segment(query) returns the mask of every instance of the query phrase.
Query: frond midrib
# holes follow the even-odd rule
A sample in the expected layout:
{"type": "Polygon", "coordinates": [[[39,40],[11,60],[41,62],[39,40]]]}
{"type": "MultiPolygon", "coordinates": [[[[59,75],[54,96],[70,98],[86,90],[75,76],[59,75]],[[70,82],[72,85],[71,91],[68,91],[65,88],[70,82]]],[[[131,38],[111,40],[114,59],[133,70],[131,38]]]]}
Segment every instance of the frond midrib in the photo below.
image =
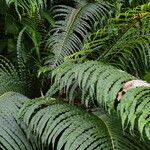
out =
{"type": "Polygon", "coordinates": [[[111,140],[113,150],[115,150],[115,144],[113,139],[113,135],[111,133],[111,129],[110,131],[109,127],[105,121],[102,117],[97,117],[102,120],[102,121],[106,127],[111,140]]]}
{"type": "Polygon", "coordinates": [[[73,10],[72,14],[70,15],[69,20],[72,20],[67,22],[70,22],[69,26],[68,24],[66,28],[67,29],[64,34],[64,36],[60,49],[59,47],[59,51],[61,54],[63,47],[64,49],[64,46],[67,40],[67,36],[68,38],[70,31],[71,33],[72,28],[76,21],[77,18],[78,20],[78,17],[83,8],[87,5],[88,5],[89,4],[84,5],[83,6],[78,8],[78,9],[73,10]]]}

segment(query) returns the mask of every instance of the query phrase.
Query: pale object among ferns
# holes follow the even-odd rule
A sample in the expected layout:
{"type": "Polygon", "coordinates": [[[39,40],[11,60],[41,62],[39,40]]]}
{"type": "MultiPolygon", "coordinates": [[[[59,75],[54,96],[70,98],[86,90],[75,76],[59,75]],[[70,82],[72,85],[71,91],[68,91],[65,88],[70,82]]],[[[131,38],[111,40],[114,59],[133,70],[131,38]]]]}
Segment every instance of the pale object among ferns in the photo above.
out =
{"type": "Polygon", "coordinates": [[[130,89],[138,87],[150,87],[150,84],[145,81],[139,80],[132,80],[127,82],[126,82],[123,87],[122,91],[119,92],[117,98],[117,99],[119,102],[122,98],[124,94],[125,93],[130,89]]]}

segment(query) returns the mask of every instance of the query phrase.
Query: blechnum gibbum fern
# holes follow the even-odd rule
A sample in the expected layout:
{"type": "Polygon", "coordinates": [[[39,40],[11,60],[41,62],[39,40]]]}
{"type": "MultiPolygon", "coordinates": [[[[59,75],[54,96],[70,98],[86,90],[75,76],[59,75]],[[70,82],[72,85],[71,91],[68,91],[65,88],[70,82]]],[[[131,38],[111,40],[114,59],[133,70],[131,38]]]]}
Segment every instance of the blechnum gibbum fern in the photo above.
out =
{"type": "Polygon", "coordinates": [[[27,128],[24,123],[20,121],[18,118],[18,112],[21,107],[22,107],[23,103],[29,100],[28,98],[18,93],[10,92],[9,92],[0,96],[0,149],[5,150],[36,150],[37,148],[34,140],[32,141],[28,141],[27,138],[27,128]],[[19,123],[21,122],[21,124],[19,123]]]}
{"type": "Polygon", "coordinates": [[[65,57],[74,53],[77,51],[79,51],[83,43],[83,40],[87,38],[88,32],[92,30],[94,23],[94,22],[99,21],[103,25],[110,12],[110,8],[112,7],[110,3],[103,1],[99,2],[95,2],[91,3],[86,2],[80,5],[76,8],[64,5],[58,5],[54,6],[53,10],[54,18],[56,19],[55,26],[50,32],[50,36],[47,41],[47,46],[48,44],[49,49],[53,51],[55,60],[54,61],[53,66],[55,67],[63,63],[65,57]]]}
{"type": "Polygon", "coordinates": [[[147,150],[149,146],[147,142],[138,141],[138,137],[132,137],[126,130],[123,135],[121,126],[120,121],[115,114],[110,117],[103,111],[97,110],[94,114],[87,112],[84,110],[71,105],[52,98],[48,99],[44,98],[40,98],[31,100],[24,96],[20,94],[12,92],[8,92],[0,96],[0,147],[3,150],[9,149],[10,150],[43,150],[47,149],[58,150],[76,150],[74,149],[85,150],[102,149],[106,150],[110,149],[123,150],[121,149],[128,150],[147,150]]]}
{"type": "Polygon", "coordinates": [[[122,130],[119,124],[120,121],[115,116],[110,119],[105,113],[99,112],[95,113],[96,115],[91,114],[84,111],[80,108],[58,101],[54,99],[47,99],[36,99],[31,101],[24,104],[20,111],[20,115],[23,120],[27,125],[29,127],[28,130],[31,131],[41,139],[42,143],[51,149],[62,150],[75,150],[77,149],[82,150],[105,149],[103,150],[114,149],[118,150],[125,149],[125,150],[132,149],[147,149],[146,145],[141,142],[137,143],[136,142],[136,137],[132,137],[128,132],[125,132],[125,135],[121,134],[122,130]],[[139,146],[134,146],[135,142],[139,146]]]}
{"type": "Polygon", "coordinates": [[[55,81],[54,84],[47,93],[47,96],[51,96],[55,90],[53,87],[58,87],[60,92],[61,91],[65,91],[71,99],[72,101],[75,93],[70,91],[74,90],[72,88],[79,90],[81,90],[81,101],[83,104],[87,104],[88,107],[88,103],[92,100],[93,103],[105,106],[110,110],[114,108],[114,102],[116,98],[117,94],[123,86],[123,82],[124,83],[130,80],[134,79],[136,78],[132,76],[107,64],[95,61],[89,61],[84,63],[78,64],[68,63],[63,65],[59,67],[55,70],[53,72],[53,76],[55,81]]]}
{"type": "MultiPolygon", "coordinates": [[[[82,104],[87,106],[92,103],[98,106],[102,106],[110,112],[114,110],[115,103],[117,102],[117,97],[118,93],[123,87],[124,83],[131,80],[136,79],[136,78],[123,71],[116,69],[116,68],[104,63],[95,61],[90,61],[83,63],[79,64],[75,64],[71,62],[63,65],[57,68],[53,73],[54,81],[53,85],[47,93],[47,96],[50,97],[54,94],[59,91],[61,93],[66,93],[68,99],[71,103],[73,100],[73,98],[80,100],[82,104]]],[[[150,112],[149,108],[150,100],[150,87],[140,87],[130,90],[124,95],[120,103],[117,107],[117,109],[122,119],[122,123],[124,127],[129,126],[132,131],[137,127],[141,134],[145,136],[150,139],[150,127],[149,116],[150,112]]]]}
{"type": "Polygon", "coordinates": [[[6,92],[10,91],[19,92],[23,94],[25,94],[24,84],[22,80],[21,81],[17,70],[9,60],[1,56],[0,57],[0,95],[1,95],[6,92]]]}
{"type": "Polygon", "coordinates": [[[25,32],[26,28],[23,28],[20,32],[18,36],[17,43],[17,48],[16,61],[17,59],[16,64],[11,63],[6,57],[0,56],[0,95],[6,92],[11,91],[18,92],[25,95],[30,97],[34,97],[41,94],[40,93],[39,90],[40,80],[37,80],[37,68],[35,59],[31,56],[31,52],[30,54],[27,54],[24,50],[22,45],[23,37],[23,33],[25,32]]]}
{"type": "Polygon", "coordinates": [[[108,62],[128,72],[141,78],[142,78],[145,73],[145,72],[149,71],[150,66],[149,65],[149,61],[150,53],[149,55],[150,33],[150,25],[149,27],[150,21],[150,5],[148,4],[144,4],[131,9],[128,9],[124,12],[120,12],[115,14],[115,16],[110,18],[108,22],[110,22],[108,24],[103,27],[97,27],[95,32],[90,34],[90,36],[85,40],[84,45],[80,51],[76,54],[76,53],[72,56],[78,56],[78,54],[83,57],[85,57],[88,59],[97,60],[101,61],[108,62]]]}

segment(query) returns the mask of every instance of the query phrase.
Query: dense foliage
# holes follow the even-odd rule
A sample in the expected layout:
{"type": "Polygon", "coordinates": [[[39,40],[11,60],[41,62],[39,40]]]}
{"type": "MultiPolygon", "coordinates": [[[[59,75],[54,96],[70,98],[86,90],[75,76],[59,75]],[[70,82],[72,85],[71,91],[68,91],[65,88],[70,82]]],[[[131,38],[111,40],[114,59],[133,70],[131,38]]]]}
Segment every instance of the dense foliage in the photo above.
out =
{"type": "Polygon", "coordinates": [[[66,150],[98,150],[102,149],[107,150],[148,150],[150,143],[150,87],[142,86],[130,89],[122,96],[121,100],[117,99],[118,93],[123,90],[124,85],[129,81],[136,80],[144,80],[150,83],[150,0],[54,0],[49,1],[47,0],[0,0],[0,9],[0,149],[5,150],[43,150],[47,149],[66,150]]]}

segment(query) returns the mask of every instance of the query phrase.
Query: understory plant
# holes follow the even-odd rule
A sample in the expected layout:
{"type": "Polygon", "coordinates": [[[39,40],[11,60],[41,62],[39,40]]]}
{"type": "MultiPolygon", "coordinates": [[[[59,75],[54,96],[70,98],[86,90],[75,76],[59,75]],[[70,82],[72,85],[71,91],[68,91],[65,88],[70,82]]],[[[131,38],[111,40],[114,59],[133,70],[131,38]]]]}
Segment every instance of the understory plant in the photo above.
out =
{"type": "Polygon", "coordinates": [[[1,0],[0,17],[0,36],[0,149],[5,150],[103,150],[148,150],[150,143],[150,87],[149,83],[150,61],[150,0],[106,0],[54,0],[38,0],[34,1],[30,0],[25,1],[21,0],[1,0]],[[146,84],[123,91],[125,84],[134,81],[139,81],[146,84]],[[118,99],[119,92],[123,92],[121,99],[118,99]]]}

